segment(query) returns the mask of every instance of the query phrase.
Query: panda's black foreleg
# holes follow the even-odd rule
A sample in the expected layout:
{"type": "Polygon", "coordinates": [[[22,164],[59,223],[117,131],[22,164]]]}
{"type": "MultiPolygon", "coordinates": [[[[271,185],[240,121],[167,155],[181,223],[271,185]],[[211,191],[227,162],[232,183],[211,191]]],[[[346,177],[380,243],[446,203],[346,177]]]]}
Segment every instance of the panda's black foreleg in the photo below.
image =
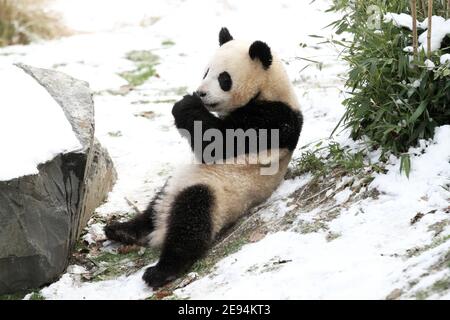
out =
{"type": "Polygon", "coordinates": [[[105,234],[108,239],[120,242],[129,245],[135,244],[140,245],[145,245],[147,241],[146,240],[146,236],[152,232],[154,228],[154,221],[153,223],[154,213],[153,204],[150,204],[146,210],[132,219],[128,221],[124,222],[113,222],[104,227],[105,234]]]}
{"type": "Polygon", "coordinates": [[[205,254],[209,247],[212,239],[212,233],[211,210],[213,206],[214,197],[208,186],[199,184],[185,189],[178,194],[173,204],[168,223],[168,228],[160,259],[156,266],[148,268],[144,274],[143,278],[148,285],[154,288],[160,287],[173,280],[178,276],[186,271],[200,258],[205,254]]]}

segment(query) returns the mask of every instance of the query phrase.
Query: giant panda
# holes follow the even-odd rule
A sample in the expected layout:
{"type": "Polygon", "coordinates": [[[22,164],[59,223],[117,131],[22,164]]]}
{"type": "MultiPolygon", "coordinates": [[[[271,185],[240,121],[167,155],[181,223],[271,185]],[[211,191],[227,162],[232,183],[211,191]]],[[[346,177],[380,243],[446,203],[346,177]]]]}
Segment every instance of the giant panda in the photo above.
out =
{"type": "MultiPolygon", "coordinates": [[[[188,140],[194,152],[194,122],[201,122],[203,133],[210,128],[222,133],[230,129],[278,130],[278,142],[269,141],[263,157],[263,148],[254,151],[246,146],[243,152],[236,149],[224,155],[217,152],[219,160],[245,158],[233,163],[216,161],[208,162],[201,159],[176,173],[154,197],[145,212],[126,222],[112,222],[105,227],[105,233],[108,239],[128,244],[148,245],[162,248],[159,262],[145,271],[143,278],[150,287],[157,288],[173,280],[186,271],[205,254],[221,230],[235,222],[251,208],[265,201],[283,180],[302,128],[303,120],[297,99],[282,62],[272,51],[268,45],[261,41],[248,42],[235,40],[226,28],[221,28],[219,35],[219,48],[207,66],[202,82],[194,94],[188,95],[174,105],[172,112],[176,126],[188,140]],[[277,161],[276,170],[270,174],[261,174],[261,169],[277,161]],[[251,153],[257,155],[254,162],[248,157],[251,153]]],[[[202,143],[201,150],[206,148],[202,143]]],[[[195,157],[201,158],[201,153],[195,157]]]]}

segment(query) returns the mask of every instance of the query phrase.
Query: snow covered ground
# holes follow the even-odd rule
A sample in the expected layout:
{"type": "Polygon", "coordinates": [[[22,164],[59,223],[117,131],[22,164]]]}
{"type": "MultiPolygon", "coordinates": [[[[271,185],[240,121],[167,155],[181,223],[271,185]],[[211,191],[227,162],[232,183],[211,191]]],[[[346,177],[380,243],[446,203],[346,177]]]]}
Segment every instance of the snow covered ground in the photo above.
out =
{"type": "MultiPolygon", "coordinates": [[[[450,173],[448,140],[450,136],[450,126],[439,128],[435,140],[427,149],[425,154],[414,157],[413,162],[415,168],[409,180],[399,174],[398,161],[394,160],[389,173],[377,176],[370,186],[381,192],[377,199],[365,199],[341,208],[338,217],[328,223],[326,230],[302,234],[292,231],[274,233],[256,243],[245,246],[237,253],[221,261],[211,276],[196,282],[179,292],[181,297],[184,293],[191,298],[293,299],[383,299],[396,289],[409,288],[411,281],[419,281],[404,297],[410,298],[438,278],[450,275],[447,256],[450,251],[450,241],[436,242],[436,247],[413,258],[408,258],[407,250],[417,246],[421,247],[434,241],[430,226],[443,221],[445,226],[438,239],[448,239],[450,234],[448,226],[449,210],[449,192],[441,187],[449,183],[450,173]],[[434,272],[427,270],[429,266],[437,265],[441,259],[447,259],[445,269],[434,272]],[[273,271],[267,267],[279,260],[291,261],[273,271]],[[411,226],[411,220],[420,212],[425,214],[421,221],[411,226]],[[329,232],[340,236],[330,241],[326,239],[329,232]]],[[[296,213],[300,221],[314,221],[321,214],[316,210],[304,213],[301,209],[296,213]]],[[[351,193],[347,188],[335,197],[337,201],[345,202],[351,193]],[[343,192],[345,199],[339,199],[343,192]]],[[[285,202],[288,198],[278,202],[285,202]]]]}
{"type": "MultiPolygon", "coordinates": [[[[133,211],[130,201],[142,210],[149,199],[177,166],[191,159],[189,148],[174,128],[170,110],[173,103],[185,93],[194,90],[201,79],[205,64],[217,46],[219,27],[227,26],[235,38],[258,39],[265,41],[283,58],[301,103],[305,123],[299,144],[304,145],[328,137],[343,114],[345,64],[339,60],[338,50],[330,44],[318,44],[324,40],[310,35],[333,36],[332,31],[323,28],[336,18],[335,14],[323,13],[329,4],[326,0],[311,2],[290,0],[278,1],[247,1],[227,0],[201,1],[89,0],[89,7],[70,0],[57,0],[54,8],[62,13],[70,28],[82,32],[68,38],[25,46],[8,47],[0,50],[0,66],[21,62],[40,67],[52,68],[90,82],[96,105],[96,135],[111,154],[119,175],[117,183],[107,202],[97,210],[84,238],[93,245],[104,238],[101,229],[105,219],[113,215],[126,215],[133,211]],[[127,83],[118,73],[136,69],[136,63],[127,58],[128,52],[147,50],[159,58],[155,67],[157,74],[132,91],[127,91],[127,83]]],[[[449,298],[450,269],[448,265],[450,248],[450,186],[450,126],[438,128],[435,139],[411,150],[413,168],[409,180],[399,174],[399,159],[391,158],[387,174],[377,174],[369,186],[359,190],[355,185],[359,182],[338,181],[327,194],[333,201],[313,208],[296,205],[298,192],[310,183],[310,174],[285,181],[266,204],[251,219],[259,219],[266,226],[266,232],[217,263],[209,274],[175,291],[175,297],[212,299],[261,298],[288,299],[348,299],[423,298],[449,298]],[[279,223],[285,219],[292,221],[287,227],[279,228],[279,223]],[[374,194],[370,197],[357,198],[362,192],[374,194]]],[[[82,276],[88,272],[83,266],[71,266],[61,279],[40,291],[46,299],[144,299],[153,296],[141,279],[143,269],[103,281],[89,281],[82,276]]],[[[99,250],[116,253],[117,245],[104,241],[99,250]]],[[[344,144],[352,144],[344,133],[336,139],[344,144]]]]}

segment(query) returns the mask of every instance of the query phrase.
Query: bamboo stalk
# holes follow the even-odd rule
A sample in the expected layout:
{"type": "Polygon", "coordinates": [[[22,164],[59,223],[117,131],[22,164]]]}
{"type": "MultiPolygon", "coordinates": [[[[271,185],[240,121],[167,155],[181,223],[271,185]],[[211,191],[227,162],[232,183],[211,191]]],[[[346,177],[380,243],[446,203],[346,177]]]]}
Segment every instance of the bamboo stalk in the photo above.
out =
{"type": "Polygon", "coordinates": [[[421,0],[422,6],[423,17],[425,17],[427,15],[426,4],[425,0],[421,0]]]}
{"type": "Polygon", "coordinates": [[[418,54],[418,40],[417,21],[417,5],[416,0],[411,0],[411,9],[412,17],[413,23],[412,21],[413,31],[413,46],[414,58],[417,58],[418,54]]]}
{"type": "Polygon", "coordinates": [[[431,41],[432,27],[432,23],[433,5],[433,0],[428,0],[428,21],[427,40],[427,54],[429,58],[431,55],[431,41]]]}
{"type": "Polygon", "coordinates": [[[450,18],[450,0],[448,0],[447,5],[447,18],[450,18]]]}

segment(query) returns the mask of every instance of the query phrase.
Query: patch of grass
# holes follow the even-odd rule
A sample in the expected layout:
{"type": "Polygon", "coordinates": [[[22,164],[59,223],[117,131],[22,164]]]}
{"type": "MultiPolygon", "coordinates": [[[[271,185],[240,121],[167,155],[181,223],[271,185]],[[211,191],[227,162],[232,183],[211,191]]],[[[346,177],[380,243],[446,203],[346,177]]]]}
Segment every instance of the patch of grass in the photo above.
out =
{"type": "Polygon", "coordinates": [[[23,300],[23,298],[27,295],[31,293],[30,300],[45,300],[45,299],[40,293],[38,289],[29,289],[29,290],[17,292],[17,293],[8,294],[0,295],[0,300],[23,300]]]}
{"type": "Polygon", "coordinates": [[[241,247],[249,242],[246,237],[238,237],[226,242],[221,246],[217,247],[210,251],[206,257],[196,262],[192,268],[191,272],[197,272],[200,276],[207,274],[217,262],[225,257],[230,255],[240,250],[241,247]]]}
{"type": "Polygon", "coordinates": [[[40,292],[33,292],[30,297],[30,300],[45,300],[45,297],[43,296],[42,295],[40,292]]]}
{"type": "Polygon", "coordinates": [[[428,250],[433,249],[450,240],[450,235],[446,236],[438,237],[433,240],[431,244],[426,245],[422,247],[416,247],[412,249],[408,249],[406,254],[410,257],[417,256],[428,250]]]}
{"type": "Polygon", "coordinates": [[[156,70],[154,69],[152,65],[140,65],[138,68],[132,71],[124,72],[120,74],[130,85],[134,86],[138,86],[143,84],[148,79],[156,74],[156,70]]]}
{"type": "Polygon", "coordinates": [[[435,292],[443,292],[450,289],[450,278],[448,277],[437,281],[432,285],[431,289],[435,292]]]}
{"type": "Polygon", "coordinates": [[[150,51],[146,50],[134,50],[127,53],[126,56],[127,59],[136,63],[156,64],[159,60],[159,57],[150,51]]]}
{"type": "Polygon", "coordinates": [[[189,300],[189,297],[184,297],[182,298],[177,295],[172,292],[174,291],[167,291],[161,290],[163,291],[159,291],[144,300],[189,300]]]}
{"type": "Polygon", "coordinates": [[[28,44],[34,40],[43,39],[50,39],[69,34],[68,30],[62,25],[59,17],[55,14],[45,9],[49,1],[45,0],[0,0],[0,47],[9,45],[20,44],[28,44]]]}
{"type": "Polygon", "coordinates": [[[326,166],[325,159],[318,155],[317,151],[313,151],[307,150],[309,151],[304,152],[300,158],[301,159],[295,160],[293,167],[294,167],[293,173],[295,177],[310,172],[314,175],[318,175],[320,176],[325,175],[326,171],[327,171],[326,166]]]}
{"type": "Polygon", "coordinates": [[[293,169],[291,174],[294,176],[298,176],[306,173],[310,173],[316,178],[324,177],[334,172],[341,172],[344,174],[349,174],[356,175],[364,171],[383,172],[382,163],[373,164],[365,161],[365,151],[360,151],[354,152],[347,147],[343,147],[339,144],[335,142],[322,146],[322,142],[319,142],[311,149],[304,152],[300,158],[293,161],[293,169]]]}
{"type": "Polygon", "coordinates": [[[245,238],[236,238],[228,243],[223,247],[223,251],[220,253],[224,256],[227,256],[237,252],[238,251],[246,244],[248,243],[248,240],[245,238]]]}
{"type": "Polygon", "coordinates": [[[169,39],[168,40],[164,40],[162,43],[163,46],[171,46],[175,45],[175,42],[169,39]]]}
{"type": "Polygon", "coordinates": [[[191,270],[191,272],[195,272],[199,274],[204,274],[215,264],[213,263],[212,263],[210,259],[206,258],[203,258],[195,263],[191,270]]]}
{"type": "Polygon", "coordinates": [[[1,295],[0,296],[0,301],[3,300],[22,300],[25,296],[27,293],[20,292],[20,293],[7,294],[1,295]]]}
{"type": "Polygon", "coordinates": [[[158,252],[150,248],[141,248],[141,249],[121,254],[119,253],[103,252],[96,256],[91,257],[90,260],[95,264],[97,268],[92,274],[91,279],[94,281],[101,281],[116,278],[119,276],[133,272],[140,268],[157,260],[158,256],[158,252]]]}
{"type": "Polygon", "coordinates": [[[156,71],[155,67],[159,62],[159,57],[150,51],[144,51],[132,51],[127,54],[126,58],[132,61],[136,64],[136,68],[133,70],[120,73],[120,76],[126,80],[133,87],[141,85],[151,77],[156,75],[156,71]]]}
{"type": "Polygon", "coordinates": [[[294,227],[294,230],[298,232],[303,234],[314,233],[318,232],[321,230],[328,230],[328,226],[325,221],[317,220],[313,221],[315,222],[303,222],[303,221],[298,224],[298,226],[294,227]]]}
{"type": "Polygon", "coordinates": [[[418,291],[415,295],[415,298],[418,300],[425,300],[430,294],[430,293],[424,290],[420,290],[422,291],[418,291]]]}
{"type": "Polygon", "coordinates": [[[445,277],[435,282],[429,287],[425,289],[419,291],[415,293],[415,298],[419,300],[424,300],[431,296],[431,295],[436,294],[442,293],[447,291],[450,290],[450,277],[445,277]]]}

